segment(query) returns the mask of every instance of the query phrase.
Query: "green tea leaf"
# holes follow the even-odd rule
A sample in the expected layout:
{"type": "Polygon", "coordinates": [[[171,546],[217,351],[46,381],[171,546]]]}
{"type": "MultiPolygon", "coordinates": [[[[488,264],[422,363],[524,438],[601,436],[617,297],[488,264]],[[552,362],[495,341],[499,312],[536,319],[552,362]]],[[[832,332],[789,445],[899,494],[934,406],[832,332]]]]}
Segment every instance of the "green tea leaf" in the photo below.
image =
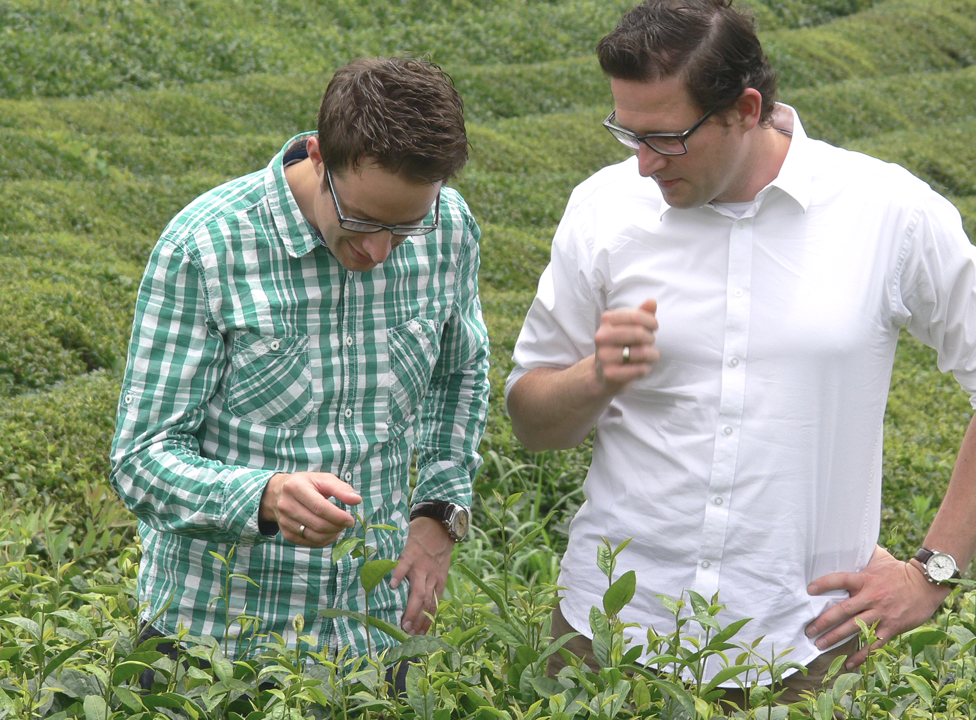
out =
{"type": "Polygon", "coordinates": [[[360,572],[361,581],[366,592],[370,592],[392,569],[398,565],[398,561],[389,559],[381,559],[379,560],[372,560],[365,562],[360,572]]]}
{"type": "Polygon", "coordinates": [[[103,697],[95,695],[90,695],[85,698],[83,704],[86,720],[107,720],[108,716],[108,707],[103,697]]]}
{"type": "Polygon", "coordinates": [[[599,569],[610,579],[613,575],[613,571],[616,565],[616,561],[610,547],[606,545],[602,545],[597,547],[598,555],[597,564],[599,569]]]}
{"type": "Polygon", "coordinates": [[[613,583],[604,594],[603,599],[603,604],[605,612],[609,615],[617,615],[633,597],[636,589],[636,572],[632,570],[625,573],[613,583]]]}
{"type": "Polygon", "coordinates": [[[918,655],[928,645],[934,645],[948,638],[947,633],[940,629],[936,628],[920,628],[907,637],[905,635],[902,639],[908,639],[912,652],[912,658],[918,655]]]}
{"type": "Polygon", "coordinates": [[[909,683],[917,694],[925,707],[931,707],[933,699],[933,690],[931,685],[924,679],[912,674],[909,674],[904,677],[909,683]]]}
{"type": "Polygon", "coordinates": [[[377,618],[361,613],[338,608],[326,608],[315,611],[324,617],[333,618],[343,616],[357,621],[362,624],[377,628],[402,643],[406,641],[411,636],[405,631],[377,618]]]}
{"type": "Polygon", "coordinates": [[[470,570],[467,566],[462,563],[458,563],[453,566],[459,570],[494,602],[499,610],[500,614],[504,619],[508,619],[508,606],[500,593],[491,587],[479,576],[470,570]]]}

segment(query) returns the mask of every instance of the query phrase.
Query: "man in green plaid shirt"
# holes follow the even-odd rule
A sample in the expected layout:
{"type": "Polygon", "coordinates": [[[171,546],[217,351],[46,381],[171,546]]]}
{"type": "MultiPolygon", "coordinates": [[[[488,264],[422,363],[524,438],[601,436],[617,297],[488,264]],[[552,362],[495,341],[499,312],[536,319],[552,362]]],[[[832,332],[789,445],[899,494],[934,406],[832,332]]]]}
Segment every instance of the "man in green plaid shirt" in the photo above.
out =
{"type": "MultiPolygon", "coordinates": [[[[260,618],[259,634],[276,633],[295,643],[292,619],[301,613],[320,650],[367,653],[367,628],[355,620],[323,618],[314,611],[328,607],[366,613],[413,633],[426,633],[445,582],[453,545],[461,532],[442,521],[466,519],[488,403],[488,343],[477,290],[479,230],[460,194],[443,185],[468,159],[461,99],[438,67],[413,59],[358,60],[337,72],[323,96],[317,131],[291,138],[265,169],[224,184],[195,200],[167,225],[153,252],[139,292],[112,453],[111,483],[138,519],[143,549],[138,585],[144,621],[156,617],[151,631],[232,638],[226,650],[231,659],[247,656],[258,641],[235,620],[244,615],[260,618]],[[369,531],[376,558],[399,560],[396,569],[367,596],[358,577],[363,557],[332,558],[333,542],[358,532],[351,510],[373,523],[398,529],[369,531]],[[409,499],[417,506],[438,509],[410,521],[409,499]],[[253,580],[230,578],[227,606],[217,601],[232,573],[253,580]],[[415,451],[417,474],[412,500],[409,476],[415,451]]],[[[372,630],[372,647],[379,651],[394,644],[389,635],[372,630]]]]}

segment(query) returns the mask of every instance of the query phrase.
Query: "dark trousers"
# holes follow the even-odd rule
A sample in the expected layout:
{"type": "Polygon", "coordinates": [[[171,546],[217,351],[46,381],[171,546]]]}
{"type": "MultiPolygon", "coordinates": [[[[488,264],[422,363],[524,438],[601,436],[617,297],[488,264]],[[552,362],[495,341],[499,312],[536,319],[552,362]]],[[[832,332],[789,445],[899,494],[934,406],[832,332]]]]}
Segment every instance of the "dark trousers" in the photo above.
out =
{"type": "MultiPolygon", "coordinates": [[[[826,674],[835,658],[842,655],[848,656],[854,654],[858,649],[858,638],[856,637],[841,645],[820,655],[807,665],[808,673],[795,672],[773,688],[774,691],[784,690],[776,704],[785,705],[802,700],[801,693],[805,691],[813,692],[823,688],[826,674]]],[[[562,646],[576,656],[582,658],[596,674],[600,667],[593,652],[591,640],[583,635],[579,635],[562,646]]],[[[567,633],[577,632],[567,623],[558,604],[552,614],[550,638],[558,638],[567,633]]],[[[747,703],[744,691],[738,688],[722,688],[726,691],[722,701],[730,703],[744,710],[747,703]]],[[[549,656],[547,664],[547,675],[554,678],[567,663],[559,652],[549,656]]]]}

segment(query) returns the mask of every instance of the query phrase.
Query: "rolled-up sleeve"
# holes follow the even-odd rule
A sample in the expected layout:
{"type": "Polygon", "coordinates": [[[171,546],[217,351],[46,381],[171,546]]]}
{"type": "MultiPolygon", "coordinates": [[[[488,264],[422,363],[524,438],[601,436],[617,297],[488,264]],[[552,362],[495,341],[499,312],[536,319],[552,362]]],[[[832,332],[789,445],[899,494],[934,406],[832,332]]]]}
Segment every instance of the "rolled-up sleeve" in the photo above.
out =
{"type": "Polygon", "coordinates": [[[111,483],[128,508],[141,520],[156,530],[221,542],[253,544],[264,537],[258,529],[258,508],[262,493],[272,472],[226,464],[201,456],[197,434],[206,416],[208,403],[217,390],[227,361],[224,341],[208,314],[208,298],[197,263],[184,245],[164,238],[156,246],[139,290],[129,350],[129,357],[118,409],[117,427],[111,453],[111,483]]]}

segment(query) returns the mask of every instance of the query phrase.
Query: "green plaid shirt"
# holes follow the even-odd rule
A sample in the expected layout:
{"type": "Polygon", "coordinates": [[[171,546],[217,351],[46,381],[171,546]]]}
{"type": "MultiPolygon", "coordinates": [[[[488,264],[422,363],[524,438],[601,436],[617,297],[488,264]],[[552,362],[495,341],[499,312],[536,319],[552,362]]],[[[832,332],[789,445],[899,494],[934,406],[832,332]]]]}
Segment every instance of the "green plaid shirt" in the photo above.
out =
{"type": "MultiPolygon", "coordinates": [[[[373,524],[392,524],[400,530],[370,532],[377,558],[398,558],[407,536],[411,462],[416,450],[417,472],[414,500],[437,499],[471,505],[471,482],[482,461],[476,450],[484,428],[488,390],[488,340],[477,290],[479,230],[462,197],[447,187],[441,194],[441,226],[435,233],[406,239],[380,266],[367,273],[347,272],[323,245],[301,213],[285,181],[281,158],[302,135],[292,138],[266,169],[229,182],[192,201],[165,229],[152,254],[139,291],[112,452],[111,482],[138,520],[144,551],[137,584],[146,619],[165,609],[153,625],[169,635],[181,624],[194,635],[233,636],[228,655],[240,658],[248,648],[236,617],[247,614],[261,618],[260,633],[275,632],[295,643],[291,620],[300,612],[321,649],[367,651],[366,629],[356,621],[324,619],[313,611],[326,607],[366,611],[366,598],[359,582],[360,557],[331,561],[331,549],[300,548],[258,526],[259,501],[268,479],[276,472],[324,471],[347,481],[364,499],[356,508],[373,524]],[[228,608],[216,601],[230,573],[246,575],[256,584],[231,578],[228,608]],[[228,570],[212,553],[231,559],[228,570]]],[[[369,614],[396,625],[406,605],[407,583],[392,591],[388,577],[371,592],[369,614]]],[[[374,630],[373,645],[377,650],[393,645],[391,638],[374,630]]]]}

